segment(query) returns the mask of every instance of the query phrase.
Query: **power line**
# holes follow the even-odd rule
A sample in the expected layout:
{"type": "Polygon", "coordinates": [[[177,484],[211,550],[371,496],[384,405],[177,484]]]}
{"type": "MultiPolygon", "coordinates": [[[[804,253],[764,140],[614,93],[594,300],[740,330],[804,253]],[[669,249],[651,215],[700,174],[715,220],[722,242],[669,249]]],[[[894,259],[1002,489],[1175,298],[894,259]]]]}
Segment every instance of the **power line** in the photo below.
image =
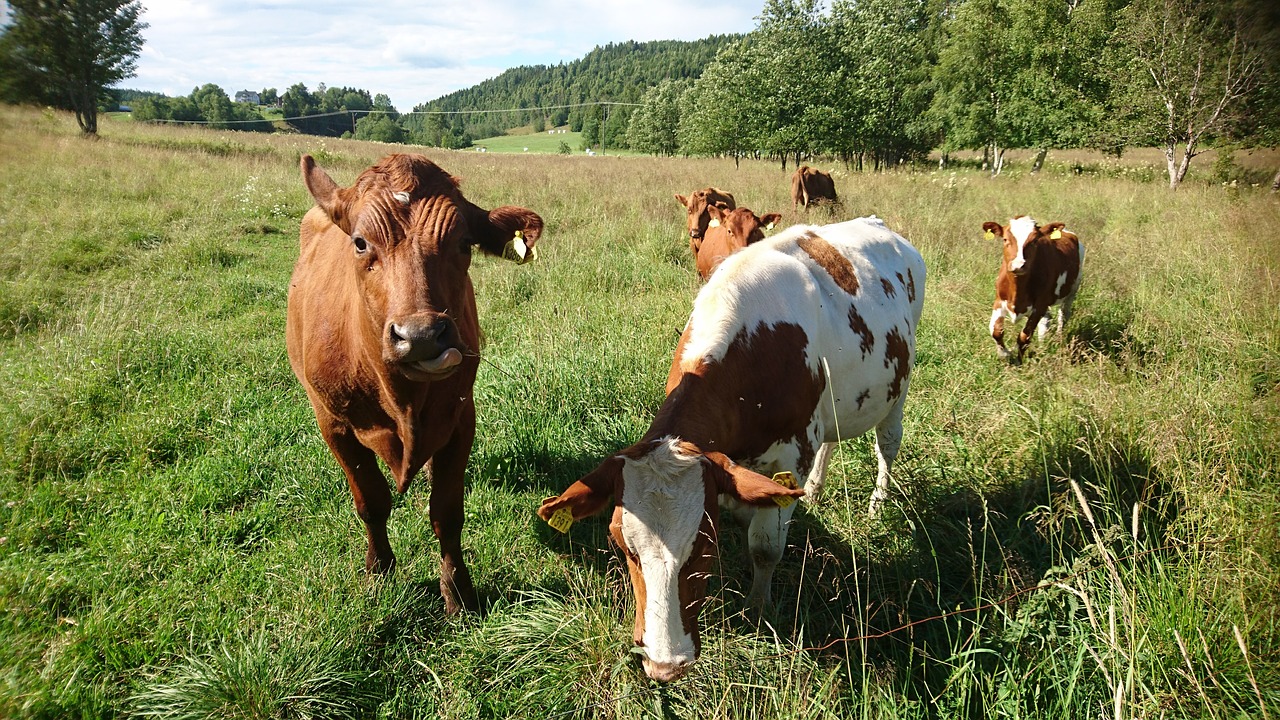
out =
{"type": "Polygon", "coordinates": [[[598,106],[611,106],[640,107],[641,103],[630,103],[607,101],[596,101],[582,103],[529,107],[486,109],[394,112],[376,109],[366,110],[345,110],[299,116],[274,119],[264,118],[252,120],[191,120],[155,119],[147,122],[178,124],[215,124],[228,125],[283,121],[287,122],[337,116],[350,116],[354,121],[356,114],[381,114],[403,116],[428,115],[458,115],[539,111],[598,106]]]}

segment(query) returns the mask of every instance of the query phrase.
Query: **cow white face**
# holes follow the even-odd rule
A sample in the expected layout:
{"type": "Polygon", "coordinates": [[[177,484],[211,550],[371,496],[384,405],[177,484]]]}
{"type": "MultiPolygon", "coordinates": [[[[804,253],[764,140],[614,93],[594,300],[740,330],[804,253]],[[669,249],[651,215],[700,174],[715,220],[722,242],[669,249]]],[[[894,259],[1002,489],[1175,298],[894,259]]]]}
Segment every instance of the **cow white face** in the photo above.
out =
{"type": "Polygon", "coordinates": [[[1003,227],[994,222],[986,222],[983,226],[988,238],[1001,237],[1004,247],[1004,265],[1014,276],[1026,274],[1034,261],[1037,247],[1036,242],[1041,235],[1041,230],[1035,220],[1027,216],[1019,216],[1012,219],[1007,226],[1003,227]]]}
{"type": "Polygon", "coordinates": [[[718,494],[725,493],[749,505],[773,506],[777,497],[798,498],[804,491],[785,487],[734,463],[721,453],[701,453],[695,446],[670,436],[637,444],[612,457],[556,497],[544,499],[537,513],[554,525],[561,514],[570,514],[569,522],[602,510],[611,495],[617,500],[609,532],[626,557],[637,608],[633,639],[644,652],[643,664],[648,677],[665,683],[683,676],[699,655],[700,641],[697,618],[706,597],[706,583],[717,548],[718,494]]]}
{"type": "Polygon", "coordinates": [[[663,438],[645,456],[624,459],[622,491],[610,531],[626,555],[637,598],[636,644],[644,649],[644,665],[649,676],[666,682],[679,677],[697,657],[697,615],[705,596],[706,575],[715,553],[716,494],[708,491],[702,455],[673,438],[663,438]]]}

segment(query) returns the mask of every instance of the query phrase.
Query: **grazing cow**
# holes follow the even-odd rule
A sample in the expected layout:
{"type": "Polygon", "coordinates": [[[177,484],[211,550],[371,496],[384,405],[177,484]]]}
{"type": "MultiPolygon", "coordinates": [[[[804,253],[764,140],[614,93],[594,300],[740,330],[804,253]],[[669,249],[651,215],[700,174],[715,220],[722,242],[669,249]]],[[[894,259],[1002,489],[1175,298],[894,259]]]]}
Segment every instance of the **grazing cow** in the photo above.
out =
{"type": "Polygon", "coordinates": [[[700,651],[698,617],[718,539],[718,500],[746,526],[754,577],[748,600],[761,607],[770,605],[772,573],[784,550],[786,530],[798,496],[817,496],[834,443],[875,428],[879,471],[870,507],[874,514],[887,495],[890,469],[901,443],[903,408],[914,358],[914,341],[923,303],[925,269],[922,258],[910,244],[873,217],[825,226],[796,226],[730,256],[699,293],[676,350],[667,383],[668,395],[643,439],[612,456],[561,494],[543,501],[538,514],[563,532],[576,520],[604,509],[611,495],[616,501],[609,532],[627,559],[636,601],[634,640],[642,649],[648,677],[665,682],[683,675],[700,651]]]}
{"type": "Polygon", "coordinates": [[[711,219],[702,241],[696,251],[696,267],[699,275],[704,282],[728,255],[749,245],[764,239],[763,230],[771,228],[782,217],[776,213],[770,213],[760,217],[746,207],[727,210],[718,205],[707,205],[707,211],[711,219]]]}
{"type": "Polygon", "coordinates": [[[473,288],[468,272],[473,246],[491,254],[531,260],[544,223],[530,210],[508,206],[486,211],[463,198],[456,180],[423,155],[391,154],[363,172],[351,188],[340,188],[307,154],[301,158],[302,179],[317,204],[301,220],[300,255],[291,280],[288,301],[287,348],[291,366],[307,392],[323,437],[346,475],[357,513],[367,528],[366,570],[387,573],[396,564],[386,531],[393,498],[376,459],[388,466],[401,494],[425,466],[431,481],[430,518],[441,547],[441,589],[448,612],[477,607],[476,593],[462,557],[463,475],[475,434],[475,409],[472,392],[479,359],[480,334],[473,288]]]}
{"type": "Polygon", "coordinates": [[[710,216],[707,208],[721,202],[723,208],[731,210],[736,208],[735,200],[732,194],[713,187],[693,191],[688,197],[677,194],[673,197],[687,210],[687,220],[691,251],[696,257],[700,245],[708,228],[710,221],[710,216]]]}
{"type": "Polygon", "coordinates": [[[800,207],[808,208],[819,201],[825,200],[833,203],[837,201],[837,196],[832,177],[826,172],[804,165],[797,168],[792,177],[791,195],[793,200],[793,208],[800,207]]]}
{"type": "Polygon", "coordinates": [[[990,332],[996,343],[999,356],[1015,364],[1021,363],[1030,340],[1031,328],[1036,327],[1042,341],[1048,329],[1048,310],[1058,305],[1057,332],[1060,336],[1070,314],[1079,285],[1084,249],[1076,235],[1063,229],[1065,223],[1057,222],[1041,227],[1031,217],[1019,216],[1012,219],[1006,227],[994,222],[983,223],[986,239],[1003,238],[1003,259],[996,280],[996,296],[990,321],[990,332]],[[1003,338],[1005,318],[1016,324],[1023,316],[1028,319],[1018,338],[1018,351],[1015,358],[1006,347],[1003,338]]]}

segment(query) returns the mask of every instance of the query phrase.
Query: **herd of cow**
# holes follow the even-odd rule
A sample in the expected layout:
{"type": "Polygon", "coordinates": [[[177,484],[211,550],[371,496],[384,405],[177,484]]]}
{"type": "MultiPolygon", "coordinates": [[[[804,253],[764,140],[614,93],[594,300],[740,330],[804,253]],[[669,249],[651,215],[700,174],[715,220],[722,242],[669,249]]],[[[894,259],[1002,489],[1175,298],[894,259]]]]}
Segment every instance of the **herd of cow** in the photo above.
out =
{"type": "MultiPolygon", "coordinates": [[[[538,507],[538,514],[560,532],[613,503],[610,534],[626,558],[636,603],[634,638],[649,677],[666,682],[684,675],[700,651],[698,617],[717,543],[721,507],[746,526],[753,578],[749,601],[768,606],[773,571],[782,555],[796,499],[817,500],[835,442],[875,429],[878,474],[869,509],[873,515],[888,496],[890,472],[901,442],[903,414],[924,300],[925,265],[917,250],[875,216],[822,226],[797,225],[763,239],[780,216],[737,207],[731,194],[708,187],[676,198],[687,210],[690,244],[703,285],[676,347],[661,407],[644,436],[538,507]]],[[[531,210],[506,205],[486,212],[461,196],[456,180],[422,155],[394,154],[365,170],[351,187],[341,188],[307,155],[300,161],[304,181],[316,204],[301,222],[300,254],[289,289],[287,335],[289,362],[309,396],[322,435],[345,472],[357,512],[367,528],[366,571],[388,573],[396,564],[386,531],[393,498],[377,459],[389,468],[401,493],[424,467],[432,485],[428,512],[441,548],[441,590],[447,612],[478,608],[477,596],[462,555],[463,476],[475,435],[474,383],[479,361],[480,333],[469,267],[473,248],[522,263],[535,258],[543,220],[531,210]]],[[[1048,307],[1058,304],[1060,332],[1078,287],[1082,247],[1060,222],[1042,226],[1025,216],[983,226],[987,238],[1005,241],[990,329],[1001,357],[1022,361],[1034,326],[1046,333],[1048,307]],[[1003,345],[1003,321],[1026,316],[1015,357],[1003,345]]],[[[802,166],[792,179],[796,206],[836,200],[831,176],[802,166]]]]}

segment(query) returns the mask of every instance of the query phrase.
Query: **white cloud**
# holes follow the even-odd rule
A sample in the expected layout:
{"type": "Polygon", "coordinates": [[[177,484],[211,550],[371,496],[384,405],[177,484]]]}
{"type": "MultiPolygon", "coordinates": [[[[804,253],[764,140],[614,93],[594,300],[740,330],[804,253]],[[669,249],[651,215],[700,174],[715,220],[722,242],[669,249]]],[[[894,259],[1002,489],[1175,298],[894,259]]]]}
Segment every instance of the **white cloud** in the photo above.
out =
{"type": "Polygon", "coordinates": [[[402,110],[479,82],[517,65],[566,62],[579,58],[598,45],[629,40],[694,39],[720,33],[751,31],[763,0],[723,0],[701,6],[679,0],[623,0],[617,3],[594,0],[487,0],[410,2],[406,0],[353,3],[348,0],[144,0],[145,42],[135,77],[123,81],[122,86],[184,96],[203,83],[215,83],[231,94],[242,89],[276,88],[282,92],[299,81],[312,89],[322,82],[329,86],[352,86],[387,95],[402,110]]]}

